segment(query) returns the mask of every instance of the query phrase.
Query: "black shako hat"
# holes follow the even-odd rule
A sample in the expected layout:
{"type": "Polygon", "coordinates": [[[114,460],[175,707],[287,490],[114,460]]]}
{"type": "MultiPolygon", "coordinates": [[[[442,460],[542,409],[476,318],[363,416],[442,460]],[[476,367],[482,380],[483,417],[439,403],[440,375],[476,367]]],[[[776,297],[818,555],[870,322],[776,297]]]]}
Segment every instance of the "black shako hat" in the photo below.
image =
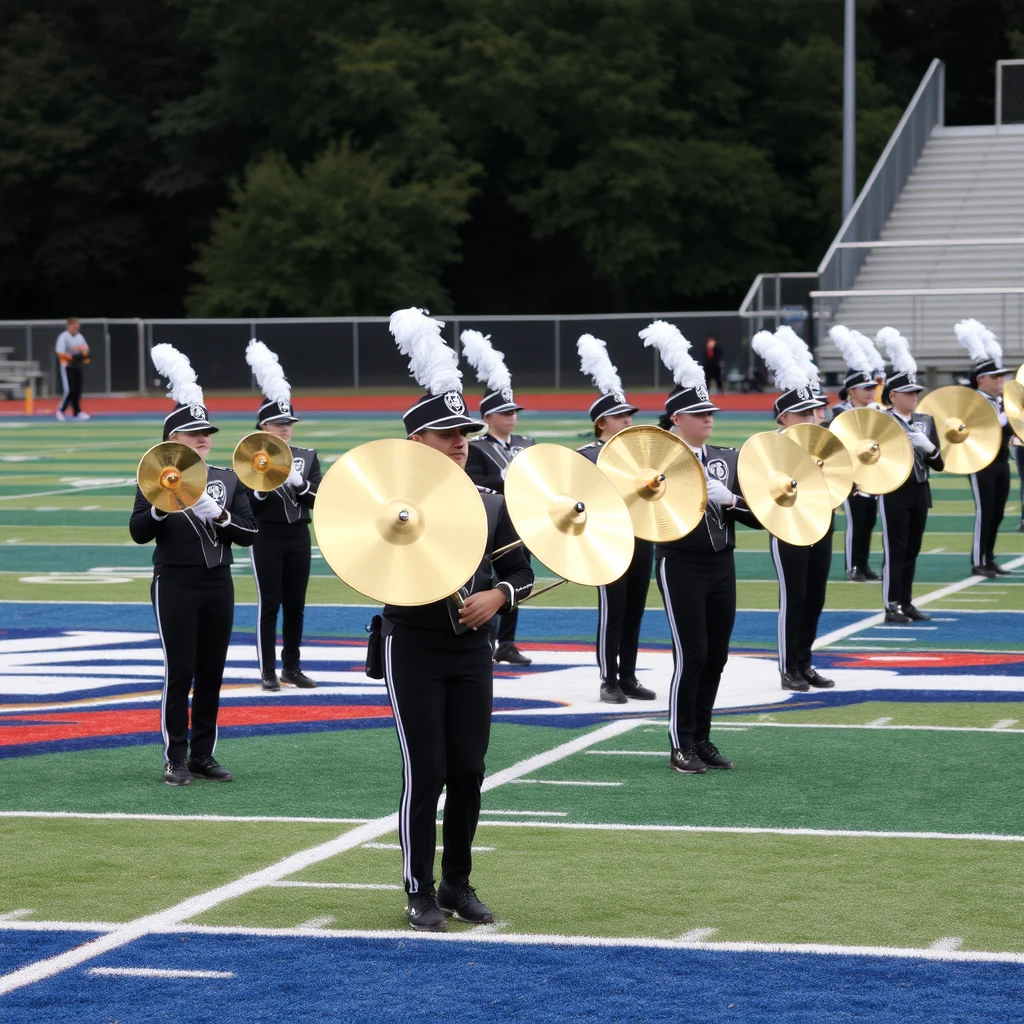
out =
{"type": "Polygon", "coordinates": [[[782,393],[774,404],[773,409],[776,419],[786,412],[802,412],[817,408],[823,408],[827,406],[827,401],[808,384],[782,393]]]}
{"type": "Polygon", "coordinates": [[[498,391],[485,395],[480,404],[479,414],[483,416],[494,413],[507,413],[515,411],[522,411],[524,407],[517,404],[511,387],[506,387],[498,391]]]}
{"type": "Polygon", "coordinates": [[[974,382],[972,386],[976,386],[977,378],[990,375],[1006,375],[1008,371],[1001,365],[1001,361],[991,358],[973,364],[970,373],[970,379],[974,382]]]}
{"type": "Polygon", "coordinates": [[[439,395],[426,394],[421,398],[403,414],[403,421],[408,437],[427,429],[438,430],[459,429],[464,433],[474,432],[484,429],[484,423],[468,416],[462,394],[456,390],[451,390],[439,395]]]}
{"type": "Polygon", "coordinates": [[[720,411],[719,407],[710,402],[706,386],[699,385],[694,387],[677,387],[667,398],[665,404],[666,413],[670,416],[678,413],[691,414],[720,411]]]}
{"type": "Polygon", "coordinates": [[[843,380],[843,385],[846,389],[855,388],[875,388],[877,383],[872,375],[863,371],[849,370],[843,380]]]}
{"type": "Polygon", "coordinates": [[[300,422],[299,418],[294,413],[294,409],[290,401],[274,401],[267,399],[260,405],[257,415],[257,428],[266,423],[273,422],[283,424],[288,424],[300,422]]]}
{"type": "Polygon", "coordinates": [[[893,375],[887,378],[886,383],[887,390],[891,393],[896,392],[917,392],[924,391],[925,387],[917,383],[917,375],[913,372],[902,372],[893,375]]]}
{"type": "Polygon", "coordinates": [[[163,439],[167,441],[173,432],[189,433],[218,432],[219,428],[215,427],[209,422],[206,408],[200,404],[196,403],[189,405],[180,404],[164,419],[163,432],[163,439]]]}
{"type": "Polygon", "coordinates": [[[633,415],[640,410],[628,404],[623,393],[616,392],[602,395],[590,406],[589,413],[591,420],[595,423],[602,417],[612,415],[633,415]]]}

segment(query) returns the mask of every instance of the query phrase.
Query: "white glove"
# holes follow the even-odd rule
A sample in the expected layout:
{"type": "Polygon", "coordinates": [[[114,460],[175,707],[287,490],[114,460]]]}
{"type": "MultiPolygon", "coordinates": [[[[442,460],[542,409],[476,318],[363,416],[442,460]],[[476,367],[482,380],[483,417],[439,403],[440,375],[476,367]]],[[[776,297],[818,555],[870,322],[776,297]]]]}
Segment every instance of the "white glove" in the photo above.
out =
{"type": "Polygon", "coordinates": [[[926,455],[930,455],[936,451],[935,446],[922,431],[914,431],[909,434],[912,446],[926,455]]]}
{"type": "Polygon", "coordinates": [[[211,522],[219,516],[220,516],[223,510],[220,506],[208,493],[204,493],[192,507],[191,505],[191,510],[196,517],[206,522],[211,522]]]}
{"type": "Polygon", "coordinates": [[[290,473],[287,479],[287,484],[294,488],[301,488],[303,485],[303,479],[301,473],[293,468],[290,473]]]}
{"type": "Polygon", "coordinates": [[[735,495],[722,483],[717,479],[708,477],[706,482],[708,499],[724,507],[731,507],[735,502],[735,495]]]}
{"type": "Polygon", "coordinates": [[[1008,422],[1008,418],[1005,412],[1001,412],[998,417],[999,419],[1000,426],[1005,427],[1008,422]]]}

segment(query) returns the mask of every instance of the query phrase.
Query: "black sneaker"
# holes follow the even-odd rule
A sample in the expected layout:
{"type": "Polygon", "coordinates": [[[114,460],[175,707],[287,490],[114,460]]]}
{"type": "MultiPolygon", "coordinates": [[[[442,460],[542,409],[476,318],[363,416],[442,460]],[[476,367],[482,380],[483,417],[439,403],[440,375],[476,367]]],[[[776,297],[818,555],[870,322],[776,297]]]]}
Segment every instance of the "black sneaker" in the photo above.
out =
{"type": "Polygon", "coordinates": [[[836,685],[833,680],[823,676],[812,667],[801,673],[802,678],[811,686],[817,688],[832,688],[836,685]]]}
{"type": "Polygon", "coordinates": [[[262,677],[261,682],[262,689],[265,691],[275,692],[280,691],[281,687],[275,672],[262,677]]]}
{"type": "Polygon", "coordinates": [[[227,782],[233,778],[232,773],[223,767],[211,756],[194,756],[187,762],[187,767],[193,777],[198,777],[213,781],[227,782]]]}
{"type": "Polygon", "coordinates": [[[603,702],[617,704],[623,704],[627,703],[627,698],[617,683],[602,683],[600,690],[600,700],[603,702]]]}
{"type": "Polygon", "coordinates": [[[804,692],[809,690],[809,684],[805,681],[803,677],[796,674],[786,673],[780,675],[782,689],[804,692]]]}
{"type": "Polygon", "coordinates": [[[903,608],[899,605],[895,605],[885,610],[884,622],[889,623],[906,624],[912,621],[909,615],[904,612],[903,608]]]}
{"type": "Polygon", "coordinates": [[[619,686],[622,693],[629,699],[644,700],[652,700],[656,699],[656,693],[640,684],[638,680],[634,679],[620,681],[619,686]]]}
{"type": "Polygon", "coordinates": [[[971,573],[973,575],[994,579],[998,574],[993,567],[984,565],[973,565],[971,573]]]}
{"type": "Polygon", "coordinates": [[[442,879],[437,895],[436,904],[443,914],[453,916],[460,921],[471,924],[490,924],[494,922],[493,912],[477,897],[475,889],[467,881],[450,883],[442,879]]]}
{"type": "Polygon", "coordinates": [[[670,757],[670,767],[675,771],[686,774],[698,774],[706,772],[707,766],[700,756],[695,746],[691,745],[685,748],[673,748],[670,757]]]}
{"type": "Polygon", "coordinates": [[[1012,572],[995,563],[988,563],[988,567],[998,576],[1008,576],[1012,575],[1012,572]]]}
{"type": "Polygon", "coordinates": [[[520,652],[516,646],[512,643],[503,643],[498,645],[494,652],[493,659],[494,663],[505,662],[514,665],[528,665],[532,664],[532,660],[520,652]]]}
{"type": "Polygon", "coordinates": [[[406,913],[409,924],[415,930],[442,932],[447,930],[447,919],[438,906],[437,895],[433,888],[424,891],[407,894],[407,902],[406,913]]]}
{"type": "Polygon", "coordinates": [[[730,769],[734,768],[734,763],[723,755],[716,746],[709,740],[704,740],[695,744],[695,748],[700,758],[708,768],[717,769],[730,769]]]}
{"type": "Polygon", "coordinates": [[[868,567],[864,567],[862,571],[864,578],[868,581],[875,582],[881,579],[880,575],[868,567]]]}
{"type": "Polygon", "coordinates": [[[298,669],[293,671],[289,670],[283,670],[280,677],[281,682],[288,683],[300,688],[316,688],[317,683],[304,674],[301,670],[298,669]]]}
{"type": "Polygon", "coordinates": [[[852,582],[866,582],[867,578],[866,574],[858,568],[855,568],[847,572],[847,579],[852,582]]]}
{"type": "Polygon", "coordinates": [[[903,613],[913,621],[930,621],[932,617],[928,614],[920,611],[912,603],[902,607],[903,613]]]}
{"type": "Polygon", "coordinates": [[[191,776],[186,762],[182,760],[176,761],[168,761],[165,765],[163,773],[163,779],[166,784],[174,786],[182,786],[189,785],[191,781],[191,776]]]}

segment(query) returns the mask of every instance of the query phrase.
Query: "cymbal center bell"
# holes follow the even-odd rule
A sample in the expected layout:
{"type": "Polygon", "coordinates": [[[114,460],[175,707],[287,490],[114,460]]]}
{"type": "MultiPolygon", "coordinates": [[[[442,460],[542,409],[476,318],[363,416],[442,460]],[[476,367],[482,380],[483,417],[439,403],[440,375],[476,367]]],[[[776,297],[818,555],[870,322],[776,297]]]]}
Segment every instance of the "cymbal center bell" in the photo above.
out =
{"type": "Polygon", "coordinates": [[[790,507],[797,501],[798,481],[787,474],[777,471],[773,471],[768,479],[769,492],[776,504],[786,507],[790,507]]]}
{"type": "Polygon", "coordinates": [[[268,452],[262,450],[254,454],[252,461],[252,467],[254,471],[262,474],[267,472],[271,467],[272,460],[268,452]]]}
{"type": "Polygon", "coordinates": [[[666,475],[653,469],[643,471],[634,479],[634,488],[637,495],[646,501],[656,501],[664,498],[666,491],[665,483],[666,475]]]}
{"type": "Polygon", "coordinates": [[[554,497],[549,506],[549,515],[553,523],[561,533],[577,536],[583,533],[586,527],[587,519],[585,504],[568,495],[561,494],[554,497]]]}
{"type": "Polygon", "coordinates": [[[159,479],[160,487],[166,490],[175,490],[181,485],[181,478],[180,471],[175,467],[168,467],[161,471],[159,479]]]}
{"type": "Polygon", "coordinates": [[[859,461],[866,465],[872,465],[878,462],[881,455],[881,448],[878,442],[874,441],[866,440],[860,442],[857,447],[856,456],[859,461]]]}
{"type": "Polygon", "coordinates": [[[945,438],[952,444],[964,443],[970,435],[969,428],[963,423],[956,419],[948,419],[945,425],[945,438]]]}
{"type": "Polygon", "coordinates": [[[380,535],[386,542],[396,545],[404,545],[413,543],[423,534],[425,527],[424,517],[416,503],[400,499],[387,502],[375,519],[375,525],[380,535]]]}

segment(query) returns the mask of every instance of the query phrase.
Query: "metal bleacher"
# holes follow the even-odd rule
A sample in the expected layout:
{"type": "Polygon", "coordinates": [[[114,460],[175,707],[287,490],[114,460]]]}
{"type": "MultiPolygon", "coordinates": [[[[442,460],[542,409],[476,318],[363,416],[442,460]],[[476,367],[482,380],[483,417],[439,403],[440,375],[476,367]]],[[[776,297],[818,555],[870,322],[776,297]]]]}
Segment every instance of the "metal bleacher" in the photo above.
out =
{"type": "Polygon", "coordinates": [[[12,348],[0,347],[0,395],[10,399],[19,399],[25,396],[26,386],[31,385],[35,394],[39,395],[44,375],[37,360],[15,360],[10,358],[14,351],[12,348]]]}

